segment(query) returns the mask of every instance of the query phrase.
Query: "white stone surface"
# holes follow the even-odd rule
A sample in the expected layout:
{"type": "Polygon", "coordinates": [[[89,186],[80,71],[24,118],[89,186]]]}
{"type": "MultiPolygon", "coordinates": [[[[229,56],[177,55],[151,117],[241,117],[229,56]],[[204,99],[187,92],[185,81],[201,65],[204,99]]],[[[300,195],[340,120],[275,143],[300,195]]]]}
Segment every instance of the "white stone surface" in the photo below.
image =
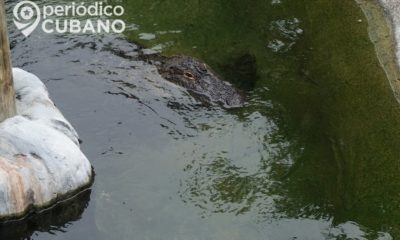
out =
{"type": "Polygon", "coordinates": [[[8,119],[0,123],[0,218],[21,216],[31,209],[46,206],[56,200],[90,183],[92,176],[91,166],[88,160],[80,150],[77,133],[71,125],[63,116],[50,99],[45,85],[34,75],[20,69],[13,69],[14,82],[17,99],[17,116],[8,119]]]}
{"type": "Polygon", "coordinates": [[[380,3],[385,10],[385,11],[391,19],[393,24],[393,29],[395,37],[396,43],[396,54],[398,61],[400,58],[400,0],[379,0],[380,3]]]}

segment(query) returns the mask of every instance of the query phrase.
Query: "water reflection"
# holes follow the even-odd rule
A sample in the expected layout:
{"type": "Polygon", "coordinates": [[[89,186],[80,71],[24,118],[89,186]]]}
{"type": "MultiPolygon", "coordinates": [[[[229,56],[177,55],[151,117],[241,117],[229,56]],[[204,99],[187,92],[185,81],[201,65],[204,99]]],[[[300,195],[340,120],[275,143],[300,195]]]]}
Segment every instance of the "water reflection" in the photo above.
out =
{"type": "Polygon", "coordinates": [[[90,201],[91,190],[85,190],[72,198],[59,203],[50,209],[29,215],[29,216],[22,220],[13,221],[2,223],[0,223],[0,239],[29,239],[36,232],[46,232],[54,235],[65,232],[73,222],[78,221],[87,207],[90,201]]]}
{"type": "Polygon", "coordinates": [[[270,30],[272,34],[270,38],[274,40],[269,40],[268,47],[274,52],[286,52],[290,50],[295,44],[299,38],[303,31],[300,27],[300,23],[299,19],[295,18],[291,18],[285,19],[276,20],[271,23],[270,30]]]}

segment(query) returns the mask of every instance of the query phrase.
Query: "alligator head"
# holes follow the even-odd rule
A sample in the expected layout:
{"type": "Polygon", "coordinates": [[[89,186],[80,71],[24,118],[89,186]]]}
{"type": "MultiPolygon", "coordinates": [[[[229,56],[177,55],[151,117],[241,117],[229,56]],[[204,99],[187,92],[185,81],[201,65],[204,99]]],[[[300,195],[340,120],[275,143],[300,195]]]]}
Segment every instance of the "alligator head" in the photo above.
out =
{"type": "Polygon", "coordinates": [[[194,58],[186,56],[174,56],[165,59],[159,67],[160,74],[167,80],[183,87],[194,97],[203,103],[211,105],[218,104],[226,108],[230,108],[241,107],[244,102],[243,94],[231,84],[222,80],[205,64],[194,58]]]}

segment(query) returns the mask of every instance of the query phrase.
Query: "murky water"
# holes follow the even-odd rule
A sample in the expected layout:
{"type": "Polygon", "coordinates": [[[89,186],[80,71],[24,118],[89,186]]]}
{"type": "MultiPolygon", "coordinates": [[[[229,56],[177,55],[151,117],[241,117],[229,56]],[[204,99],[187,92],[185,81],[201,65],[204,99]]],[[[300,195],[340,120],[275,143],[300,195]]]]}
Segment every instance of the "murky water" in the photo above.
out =
{"type": "MultiPolygon", "coordinates": [[[[368,36],[366,19],[358,5],[352,1],[261,0],[251,1],[180,0],[168,1],[131,0],[119,2],[126,8],[125,20],[129,23],[129,31],[123,36],[52,35],[37,31],[28,38],[23,38],[10,24],[13,64],[39,76],[46,84],[54,101],[76,128],[83,141],[82,148],[96,170],[95,183],[91,189],[53,209],[22,221],[1,225],[0,233],[6,239],[266,239],[391,239],[400,235],[397,221],[400,216],[399,206],[400,110],[368,36]],[[155,67],[143,61],[143,55],[160,51],[164,54],[185,54],[195,56],[210,64],[220,75],[246,91],[248,102],[244,108],[231,111],[203,107],[180,88],[160,78],[155,67]]],[[[6,0],[9,14],[15,2],[6,0]]],[[[64,1],[37,1],[47,4],[64,1]]]]}

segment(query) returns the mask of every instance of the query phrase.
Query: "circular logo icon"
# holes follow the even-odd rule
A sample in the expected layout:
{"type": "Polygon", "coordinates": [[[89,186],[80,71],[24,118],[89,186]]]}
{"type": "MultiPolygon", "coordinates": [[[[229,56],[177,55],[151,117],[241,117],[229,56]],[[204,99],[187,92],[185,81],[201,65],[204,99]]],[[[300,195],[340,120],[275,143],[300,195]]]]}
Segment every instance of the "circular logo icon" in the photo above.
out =
{"type": "Polygon", "coordinates": [[[14,19],[13,18],[14,23],[19,30],[27,37],[28,36],[35,30],[39,23],[41,18],[40,9],[38,5],[33,2],[29,1],[21,1],[14,7],[13,11],[14,19]]]}

